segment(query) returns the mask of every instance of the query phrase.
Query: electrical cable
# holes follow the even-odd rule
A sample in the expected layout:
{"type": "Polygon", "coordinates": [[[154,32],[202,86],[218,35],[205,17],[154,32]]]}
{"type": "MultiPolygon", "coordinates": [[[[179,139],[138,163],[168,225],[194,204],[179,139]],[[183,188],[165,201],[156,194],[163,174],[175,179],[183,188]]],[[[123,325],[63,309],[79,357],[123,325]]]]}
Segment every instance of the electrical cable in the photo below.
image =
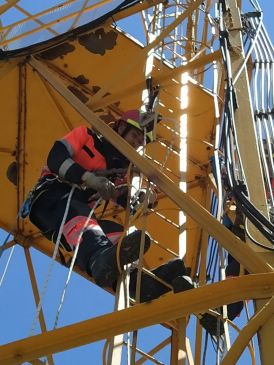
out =
{"type": "Polygon", "coordinates": [[[245,56],[245,57],[244,61],[240,67],[240,68],[237,73],[233,80],[233,86],[238,80],[238,79],[243,71],[244,67],[245,67],[248,60],[252,52],[254,47],[255,47],[256,42],[259,35],[259,32],[262,26],[263,22],[263,13],[261,12],[260,22],[256,31],[253,43],[252,45],[245,56]]]}
{"type": "Polygon", "coordinates": [[[207,331],[206,333],[205,342],[204,344],[204,348],[202,356],[202,365],[206,365],[206,357],[207,351],[208,339],[209,335],[207,331]]]}
{"type": "Polygon", "coordinates": [[[266,249],[266,250],[274,252],[274,248],[269,247],[263,244],[262,244],[253,238],[253,237],[249,231],[247,224],[245,224],[245,231],[247,235],[252,242],[259,247],[266,249]]]}
{"type": "MultiPolygon", "coordinates": [[[[236,108],[235,102],[234,89],[232,78],[230,60],[228,49],[228,34],[222,29],[222,25],[220,21],[221,33],[221,39],[220,39],[222,51],[224,57],[224,61],[227,74],[227,88],[224,112],[224,125],[223,142],[225,161],[227,173],[227,178],[229,187],[236,199],[240,204],[242,209],[248,218],[261,232],[270,242],[274,243],[274,225],[265,218],[254,206],[247,198],[246,193],[243,195],[243,186],[240,185],[240,180],[236,178],[235,173],[236,169],[235,168],[234,158],[231,152],[233,147],[233,141],[236,146],[236,148],[239,166],[242,166],[237,141],[234,122],[234,108],[236,108]]],[[[256,38],[257,41],[259,34],[259,29],[257,29],[256,38]]],[[[243,173],[243,169],[241,167],[239,171],[243,173]]],[[[254,49],[255,45],[251,48],[254,49]]]]}

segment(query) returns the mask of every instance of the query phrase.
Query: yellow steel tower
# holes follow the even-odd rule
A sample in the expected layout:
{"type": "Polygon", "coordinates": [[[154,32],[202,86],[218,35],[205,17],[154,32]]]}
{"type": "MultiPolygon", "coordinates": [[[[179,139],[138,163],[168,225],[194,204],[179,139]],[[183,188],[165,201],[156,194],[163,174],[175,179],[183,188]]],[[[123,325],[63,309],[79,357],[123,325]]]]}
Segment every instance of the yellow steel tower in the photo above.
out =
{"type": "MultiPolygon", "coordinates": [[[[261,10],[257,1],[213,0],[75,1],[32,2],[9,0],[1,4],[0,67],[1,98],[0,171],[0,223],[3,230],[10,232],[2,246],[1,253],[3,260],[18,246],[17,256],[26,257],[27,270],[17,267],[16,275],[9,269],[13,282],[29,283],[34,295],[30,298],[35,330],[37,320],[42,333],[26,330],[24,338],[15,337],[0,346],[0,364],[61,364],[54,354],[103,340],[102,363],[111,365],[126,364],[235,364],[246,350],[249,364],[273,365],[274,303],[274,245],[274,189],[274,132],[273,121],[274,99],[274,49],[263,23],[261,10]],[[122,272],[115,299],[112,292],[103,293],[105,300],[115,301],[113,310],[108,309],[96,316],[91,311],[74,321],[71,313],[61,327],[50,326],[47,315],[54,293],[46,302],[44,298],[48,281],[61,282],[70,269],[61,266],[59,256],[55,257],[59,271],[52,270],[54,247],[27,219],[20,218],[19,212],[30,190],[37,180],[52,143],[73,128],[82,124],[90,125],[107,139],[130,160],[140,173],[134,177],[134,184],[152,185],[157,193],[157,205],[149,209],[146,199],[135,215],[130,218],[111,202],[104,211],[99,206],[97,213],[120,223],[148,230],[152,238],[152,247],[139,261],[139,270],[149,274],[152,269],[175,257],[183,258],[198,288],[176,294],[170,293],[148,303],[140,304],[127,297],[127,274],[122,272]],[[138,153],[110,128],[109,124],[127,110],[136,108],[145,109],[154,91],[158,91],[152,109],[162,116],[161,123],[155,123],[153,133],[156,140],[138,153]],[[213,346],[208,344],[208,336],[201,326],[198,318],[205,312],[217,317],[224,328],[224,334],[212,338],[213,346]],[[255,314],[243,314],[240,328],[227,318],[227,305],[243,300],[248,313],[250,300],[254,301],[255,314]],[[152,330],[148,336],[155,337],[155,331],[164,329],[168,336],[148,349],[142,341],[143,329],[152,330]],[[226,268],[230,257],[240,264],[240,275],[226,280],[226,268]],[[240,210],[244,220],[240,225],[246,238],[244,243],[228,224],[236,225],[240,210]],[[41,256],[49,267],[44,284],[40,283],[41,263],[36,262],[41,256]],[[259,354],[255,355],[252,339],[258,333],[259,354]],[[158,352],[163,353],[165,360],[158,359],[158,352]]],[[[88,276],[75,265],[72,278],[77,277],[78,286],[89,284],[94,289],[93,303],[102,290],[96,287],[88,276]]],[[[6,318],[12,318],[18,310],[31,327],[28,313],[25,319],[23,303],[16,303],[14,309],[5,308],[6,318]]],[[[55,320],[56,325],[63,305],[62,299],[55,320]]],[[[84,363],[95,363],[90,356],[84,363]]],[[[63,251],[65,257],[73,255],[63,251]]]]}

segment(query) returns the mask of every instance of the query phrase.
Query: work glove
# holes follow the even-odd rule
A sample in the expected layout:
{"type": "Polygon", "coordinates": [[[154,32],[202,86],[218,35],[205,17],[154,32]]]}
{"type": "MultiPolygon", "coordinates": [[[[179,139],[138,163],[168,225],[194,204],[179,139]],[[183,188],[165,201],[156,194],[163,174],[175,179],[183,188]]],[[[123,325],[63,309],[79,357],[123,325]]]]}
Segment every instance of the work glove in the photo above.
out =
{"type": "Polygon", "coordinates": [[[109,180],[106,177],[98,176],[90,172],[86,171],[82,176],[82,180],[85,187],[96,190],[104,200],[109,200],[115,196],[115,185],[109,180]]]}

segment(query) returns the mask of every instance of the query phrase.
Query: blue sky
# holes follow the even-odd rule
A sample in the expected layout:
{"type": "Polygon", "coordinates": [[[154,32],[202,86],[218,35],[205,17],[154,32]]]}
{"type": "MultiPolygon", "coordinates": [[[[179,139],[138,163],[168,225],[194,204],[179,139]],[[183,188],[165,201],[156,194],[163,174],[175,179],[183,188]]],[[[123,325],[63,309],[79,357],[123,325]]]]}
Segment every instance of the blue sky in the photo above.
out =
{"type": "MultiPolygon", "coordinates": [[[[1,323],[0,342],[2,344],[26,337],[29,333],[35,313],[35,308],[23,250],[19,245],[15,250],[7,273],[0,289],[0,319],[1,323]]],[[[73,273],[59,321],[59,327],[114,311],[114,299],[111,295],[73,273]]],[[[67,273],[64,268],[56,264],[53,269],[43,307],[48,329],[52,329],[67,273]]],[[[102,348],[105,342],[99,342],[54,355],[54,365],[89,364],[102,364],[102,348]]],[[[140,347],[144,350],[149,350],[169,335],[169,331],[158,325],[151,328],[142,330],[139,336],[142,341],[140,347]]],[[[32,249],[31,252],[40,289],[40,291],[48,271],[49,259],[32,249]]],[[[273,42],[274,40],[274,26],[273,22],[274,6],[272,0],[264,0],[260,4],[264,12],[264,22],[273,42]]],[[[165,364],[170,363],[166,351],[159,351],[157,358],[165,364]]],[[[0,261],[0,279],[8,257],[9,252],[5,252],[0,261]]],[[[238,364],[243,365],[248,364],[250,360],[249,353],[238,364]]],[[[211,353],[207,359],[206,364],[214,364],[211,353]]],[[[0,243],[1,245],[6,235],[3,231],[0,235],[0,243]]],[[[241,325],[241,317],[234,322],[241,325]]],[[[35,333],[39,332],[37,327],[35,333]]]]}

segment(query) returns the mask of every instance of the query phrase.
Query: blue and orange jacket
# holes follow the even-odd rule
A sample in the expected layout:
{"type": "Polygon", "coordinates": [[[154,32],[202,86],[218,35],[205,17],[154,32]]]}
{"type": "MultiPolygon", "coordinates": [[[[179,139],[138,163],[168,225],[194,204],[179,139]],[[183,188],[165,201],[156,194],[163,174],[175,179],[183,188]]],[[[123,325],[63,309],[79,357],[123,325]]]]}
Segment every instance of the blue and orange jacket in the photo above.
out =
{"type": "Polygon", "coordinates": [[[55,142],[48,156],[47,163],[47,167],[43,169],[42,176],[49,174],[54,174],[59,176],[69,182],[78,184],[82,183],[81,178],[85,171],[91,171],[119,168],[127,168],[129,164],[128,159],[123,155],[103,137],[98,137],[91,129],[81,126],[74,129],[61,139],[55,142]]]}

